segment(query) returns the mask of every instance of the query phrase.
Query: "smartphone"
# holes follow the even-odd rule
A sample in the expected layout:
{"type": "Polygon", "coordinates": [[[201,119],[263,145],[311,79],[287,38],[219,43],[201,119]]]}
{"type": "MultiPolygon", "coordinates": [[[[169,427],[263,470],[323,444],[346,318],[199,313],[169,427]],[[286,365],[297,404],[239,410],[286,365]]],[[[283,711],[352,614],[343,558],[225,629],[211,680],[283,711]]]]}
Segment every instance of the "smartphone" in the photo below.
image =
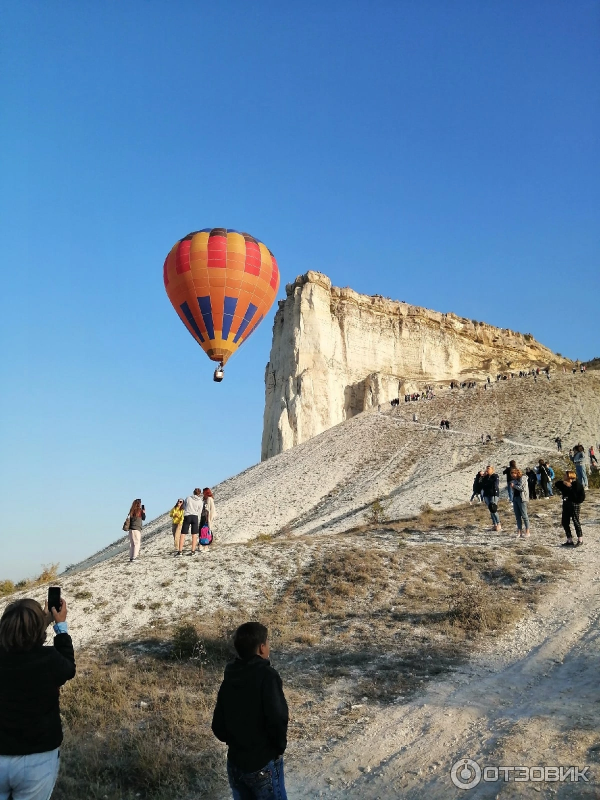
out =
{"type": "Polygon", "coordinates": [[[48,590],[48,608],[50,611],[54,607],[57,611],[60,611],[62,601],[61,600],[61,587],[51,586],[48,590]]]}

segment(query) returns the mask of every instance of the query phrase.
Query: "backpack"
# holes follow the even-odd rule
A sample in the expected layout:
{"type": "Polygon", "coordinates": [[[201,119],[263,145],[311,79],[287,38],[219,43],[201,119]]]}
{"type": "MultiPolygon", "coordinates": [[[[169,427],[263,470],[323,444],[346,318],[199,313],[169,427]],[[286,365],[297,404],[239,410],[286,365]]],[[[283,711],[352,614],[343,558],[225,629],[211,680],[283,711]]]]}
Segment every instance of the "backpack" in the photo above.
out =
{"type": "Polygon", "coordinates": [[[213,540],[213,536],[211,531],[208,525],[203,525],[200,531],[200,545],[210,545],[213,540]]]}

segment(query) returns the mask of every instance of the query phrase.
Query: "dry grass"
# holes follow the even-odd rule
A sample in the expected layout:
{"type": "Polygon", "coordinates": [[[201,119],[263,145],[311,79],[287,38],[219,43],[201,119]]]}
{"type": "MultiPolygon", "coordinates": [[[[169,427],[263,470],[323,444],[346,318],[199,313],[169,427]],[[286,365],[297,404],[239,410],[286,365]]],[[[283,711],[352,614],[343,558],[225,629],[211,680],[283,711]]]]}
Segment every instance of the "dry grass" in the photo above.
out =
{"type": "Polygon", "coordinates": [[[54,582],[57,578],[59,563],[48,565],[43,565],[41,574],[35,578],[22,580],[16,583],[10,580],[6,580],[0,581],[0,597],[5,597],[17,592],[54,582]]]}
{"type": "MultiPolygon", "coordinates": [[[[195,621],[189,617],[174,626],[157,620],[147,637],[113,646],[100,653],[83,655],[76,679],[64,688],[62,704],[66,727],[63,765],[55,796],[59,800],[86,797],[95,800],[131,800],[136,796],[156,800],[218,797],[225,787],[224,749],[211,735],[210,722],[223,667],[233,652],[229,644],[235,627],[250,618],[260,619],[269,626],[275,666],[280,671],[291,711],[290,758],[305,744],[313,750],[360,728],[373,704],[403,702],[432,679],[464,661],[483,634],[501,632],[523,615],[564,569],[550,549],[538,544],[452,547],[439,543],[404,544],[407,532],[472,525],[488,518],[486,509],[468,505],[440,513],[427,509],[414,519],[373,526],[306,544],[304,555],[278,591],[266,596],[258,608],[208,614],[195,621]]],[[[265,545],[272,560],[295,545],[291,540],[279,538],[265,545]]]]}

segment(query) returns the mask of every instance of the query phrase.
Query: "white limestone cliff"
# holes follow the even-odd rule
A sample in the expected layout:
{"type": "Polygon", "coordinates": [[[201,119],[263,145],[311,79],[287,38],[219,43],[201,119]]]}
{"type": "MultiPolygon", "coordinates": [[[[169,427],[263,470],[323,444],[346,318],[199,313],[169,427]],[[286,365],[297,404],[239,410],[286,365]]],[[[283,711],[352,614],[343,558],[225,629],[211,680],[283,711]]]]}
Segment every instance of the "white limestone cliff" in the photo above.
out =
{"type": "Polygon", "coordinates": [[[487,324],[375,296],[361,295],[349,288],[333,287],[329,278],[321,273],[310,271],[286,286],[287,299],[280,302],[274,323],[272,348],[265,376],[266,395],[261,456],[263,460],[294,446],[357,414],[430,383],[454,380],[485,379],[488,375],[540,366],[558,367],[568,362],[534,340],[532,336],[494,327],[487,324]]]}

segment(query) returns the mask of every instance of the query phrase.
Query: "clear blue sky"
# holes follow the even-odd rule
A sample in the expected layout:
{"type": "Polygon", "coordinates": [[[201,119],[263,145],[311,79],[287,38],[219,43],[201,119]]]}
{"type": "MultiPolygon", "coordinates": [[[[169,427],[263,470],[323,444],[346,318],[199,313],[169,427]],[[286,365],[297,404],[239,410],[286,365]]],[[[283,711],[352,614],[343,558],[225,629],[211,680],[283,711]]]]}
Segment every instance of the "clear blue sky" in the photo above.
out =
{"type": "Polygon", "coordinates": [[[191,230],[217,225],[250,231],[276,254],[284,283],[309,269],[324,271],[336,283],[527,332],[563,354],[584,359],[599,355],[600,97],[600,2],[509,1],[267,2],[20,2],[3,4],[0,49],[2,307],[0,317],[1,369],[0,578],[33,575],[42,563],[57,561],[64,567],[116,539],[132,498],[142,496],[151,519],[195,486],[212,485],[259,460],[264,395],[263,378],[270,347],[272,314],[229,363],[224,384],[211,383],[212,366],[170,307],[162,282],[162,264],[173,243],[191,230]]]}

